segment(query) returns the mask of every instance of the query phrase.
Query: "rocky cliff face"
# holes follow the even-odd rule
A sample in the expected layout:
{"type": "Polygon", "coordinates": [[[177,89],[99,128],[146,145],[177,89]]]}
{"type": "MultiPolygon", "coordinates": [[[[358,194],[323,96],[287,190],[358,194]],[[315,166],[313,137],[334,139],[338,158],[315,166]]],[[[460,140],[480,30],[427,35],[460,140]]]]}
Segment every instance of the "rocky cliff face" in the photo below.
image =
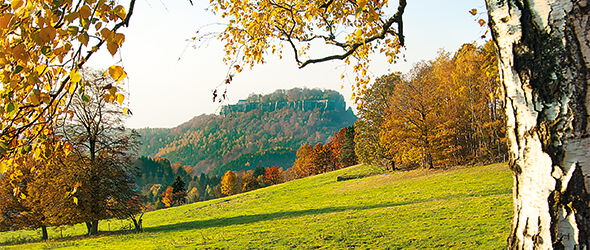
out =
{"type": "Polygon", "coordinates": [[[310,111],[316,109],[321,112],[340,110],[345,110],[345,103],[340,100],[332,99],[307,99],[309,100],[287,101],[263,102],[249,102],[245,100],[241,100],[236,104],[223,106],[220,114],[225,115],[238,112],[246,113],[254,110],[258,110],[264,112],[273,112],[287,107],[299,111],[310,111]]]}

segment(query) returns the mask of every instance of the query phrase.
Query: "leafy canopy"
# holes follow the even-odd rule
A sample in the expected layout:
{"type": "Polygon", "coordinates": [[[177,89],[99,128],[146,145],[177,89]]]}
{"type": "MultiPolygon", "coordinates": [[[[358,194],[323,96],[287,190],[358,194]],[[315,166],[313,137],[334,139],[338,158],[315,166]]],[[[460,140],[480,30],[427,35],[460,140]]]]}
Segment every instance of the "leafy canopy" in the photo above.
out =
{"type": "MultiPolygon", "coordinates": [[[[370,80],[367,71],[370,54],[377,52],[387,55],[390,63],[396,60],[396,56],[404,43],[402,16],[406,5],[406,0],[398,0],[396,7],[387,0],[215,0],[211,0],[210,6],[213,12],[229,21],[225,29],[218,38],[225,43],[226,56],[224,60],[231,65],[236,72],[240,72],[243,65],[251,66],[264,62],[264,58],[269,54],[277,54],[281,57],[285,49],[291,51],[300,68],[315,63],[333,60],[342,60],[351,65],[356,73],[356,83],[353,87],[360,94],[370,80]],[[331,51],[325,49],[325,45],[333,47],[339,52],[312,58],[308,53],[316,46],[323,51],[331,51]]],[[[229,74],[227,84],[232,80],[229,74]]]]}
{"type": "MultiPolygon", "coordinates": [[[[79,71],[84,64],[101,46],[105,45],[110,53],[114,56],[125,40],[125,36],[117,30],[128,23],[135,1],[131,0],[129,9],[111,0],[11,0],[0,5],[0,76],[0,156],[6,158],[7,153],[24,153],[31,150],[37,150],[36,155],[39,156],[49,149],[41,144],[51,132],[49,125],[62,114],[67,113],[69,100],[72,94],[84,87],[84,83],[79,71]],[[19,148],[23,151],[14,151],[19,148]],[[32,146],[20,147],[24,145],[32,146]]],[[[118,82],[126,76],[121,66],[112,66],[107,73],[118,82]]]]}

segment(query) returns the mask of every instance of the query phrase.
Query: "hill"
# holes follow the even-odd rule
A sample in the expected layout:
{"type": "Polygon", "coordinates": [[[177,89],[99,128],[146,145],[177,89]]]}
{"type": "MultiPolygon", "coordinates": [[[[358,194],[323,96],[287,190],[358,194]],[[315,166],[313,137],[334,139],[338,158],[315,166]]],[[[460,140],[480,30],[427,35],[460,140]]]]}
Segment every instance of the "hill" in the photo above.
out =
{"type": "Polygon", "coordinates": [[[154,157],[165,157],[173,163],[178,162],[192,166],[192,174],[206,173],[221,174],[227,170],[246,170],[261,166],[265,167],[276,166],[287,168],[291,167],[295,159],[295,154],[300,145],[307,143],[313,144],[326,141],[341,128],[351,126],[357,118],[350,109],[346,109],[344,98],[336,91],[312,89],[293,89],[289,90],[280,90],[267,95],[252,95],[236,104],[223,106],[219,115],[200,115],[183,124],[171,129],[140,129],[142,145],[139,154],[154,157]]]}
{"type": "MultiPolygon", "coordinates": [[[[140,234],[126,233],[106,233],[102,236],[87,238],[76,238],[86,231],[82,225],[64,229],[62,233],[67,239],[17,245],[16,248],[38,248],[61,247],[102,249],[106,248],[153,249],[178,247],[193,248],[313,248],[320,247],[343,248],[429,248],[484,249],[505,248],[505,241],[509,231],[511,208],[511,175],[505,163],[492,165],[446,170],[417,170],[337,182],[336,178],[345,174],[375,173],[380,171],[368,166],[360,165],[320,175],[297,180],[233,196],[166,209],[148,213],[144,217],[145,232],[140,234]]],[[[12,243],[38,237],[38,233],[30,231],[0,232],[0,248],[12,243]]],[[[101,230],[115,230],[129,225],[118,220],[101,224],[101,230]]],[[[50,237],[59,236],[60,232],[50,228],[50,237]]]]}

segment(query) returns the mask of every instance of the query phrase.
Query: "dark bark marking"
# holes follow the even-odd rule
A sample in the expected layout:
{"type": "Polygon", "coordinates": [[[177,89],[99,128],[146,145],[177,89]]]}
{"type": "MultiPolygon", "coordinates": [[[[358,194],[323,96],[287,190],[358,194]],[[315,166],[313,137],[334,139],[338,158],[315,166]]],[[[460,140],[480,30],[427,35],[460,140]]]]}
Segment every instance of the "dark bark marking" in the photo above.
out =
{"type": "Polygon", "coordinates": [[[576,163],[575,169],[564,194],[562,205],[568,209],[567,213],[574,213],[579,231],[579,238],[578,240],[580,249],[588,249],[590,246],[590,203],[589,205],[590,197],[586,188],[583,173],[580,167],[576,163]]]}

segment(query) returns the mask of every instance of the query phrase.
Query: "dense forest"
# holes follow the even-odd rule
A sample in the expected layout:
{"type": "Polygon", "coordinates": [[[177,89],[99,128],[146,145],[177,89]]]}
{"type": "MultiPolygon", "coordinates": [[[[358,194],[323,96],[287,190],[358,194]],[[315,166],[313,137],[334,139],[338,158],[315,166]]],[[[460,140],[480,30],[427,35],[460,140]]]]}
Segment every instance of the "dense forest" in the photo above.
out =
{"type": "Polygon", "coordinates": [[[313,144],[326,142],[335,132],[354,123],[356,117],[350,109],[346,109],[344,98],[337,92],[332,90],[304,89],[297,88],[289,90],[279,90],[267,95],[252,94],[245,100],[241,100],[238,104],[225,106],[221,115],[200,115],[185,123],[171,129],[158,129],[148,128],[140,130],[142,144],[139,153],[146,156],[167,158],[172,163],[179,162],[190,167],[190,174],[195,175],[202,173],[222,174],[229,170],[237,171],[254,169],[258,166],[276,166],[288,169],[294,164],[297,149],[304,143],[313,144]]]}
{"type": "Polygon", "coordinates": [[[359,119],[356,123],[355,150],[360,162],[397,168],[425,168],[448,167],[454,165],[506,161],[505,132],[503,128],[504,118],[501,108],[500,89],[495,47],[490,41],[484,45],[465,44],[457,51],[453,53],[441,51],[434,60],[417,63],[408,74],[395,73],[380,77],[364,94],[359,105],[359,119]]]}

